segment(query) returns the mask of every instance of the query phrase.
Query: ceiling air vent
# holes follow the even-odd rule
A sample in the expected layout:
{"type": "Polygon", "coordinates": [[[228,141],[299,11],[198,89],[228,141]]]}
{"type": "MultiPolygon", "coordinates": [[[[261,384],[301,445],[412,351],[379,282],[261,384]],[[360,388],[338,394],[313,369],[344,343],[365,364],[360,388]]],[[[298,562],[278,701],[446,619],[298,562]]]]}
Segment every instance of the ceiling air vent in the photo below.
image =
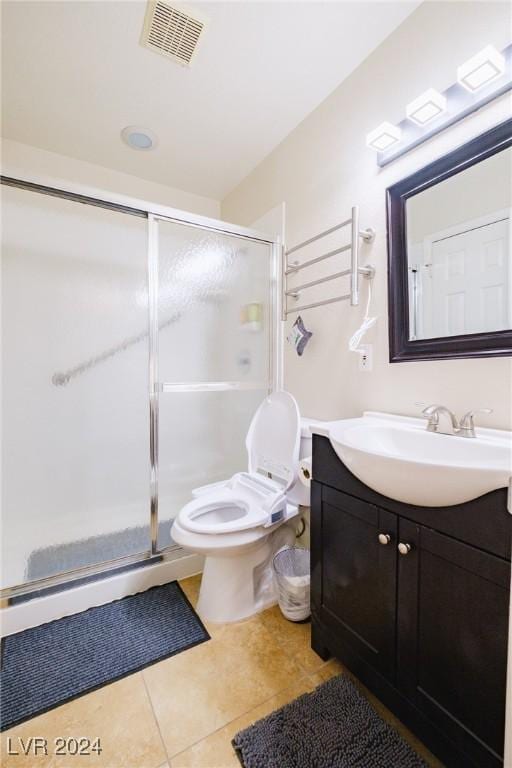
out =
{"type": "Polygon", "coordinates": [[[197,49],[198,43],[205,27],[205,22],[173,5],[157,0],[157,2],[148,2],[141,42],[143,46],[170,58],[184,65],[189,65],[197,49]]]}

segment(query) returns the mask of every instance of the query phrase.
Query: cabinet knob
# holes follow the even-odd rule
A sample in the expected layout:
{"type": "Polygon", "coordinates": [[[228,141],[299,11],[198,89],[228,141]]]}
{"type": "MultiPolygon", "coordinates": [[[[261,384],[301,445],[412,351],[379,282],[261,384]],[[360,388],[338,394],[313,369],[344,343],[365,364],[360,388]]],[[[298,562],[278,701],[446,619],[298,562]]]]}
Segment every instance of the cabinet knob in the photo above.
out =
{"type": "Polygon", "coordinates": [[[400,554],[405,556],[406,555],[411,551],[412,547],[409,543],[400,542],[398,545],[398,550],[400,554]]]}
{"type": "Polygon", "coordinates": [[[389,544],[391,540],[391,536],[389,534],[385,533],[379,533],[378,536],[378,540],[381,545],[385,545],[389,544]]]}

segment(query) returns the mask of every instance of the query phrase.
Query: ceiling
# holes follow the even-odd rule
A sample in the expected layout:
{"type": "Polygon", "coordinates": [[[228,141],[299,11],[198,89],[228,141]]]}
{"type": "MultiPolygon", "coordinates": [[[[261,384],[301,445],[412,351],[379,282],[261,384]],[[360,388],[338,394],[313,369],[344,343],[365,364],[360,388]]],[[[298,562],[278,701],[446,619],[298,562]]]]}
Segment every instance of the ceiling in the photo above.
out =
{"type": "Polygon", "coordinates": [[[191,68],[185,68],[139,45],[146,3],[135,1],[38,2],[2,2],[2,136],[212,198],[222,199],[328,95],[333,89],[419,5],[419,0],[388,2],[209,2],[180,4],[192,14],[195,8],[209,23],[191,68]],[[122,143],[119,131],[128,124],[149,127],[160,139],[157,148],[149,152],[136,152],[122,143]]]}

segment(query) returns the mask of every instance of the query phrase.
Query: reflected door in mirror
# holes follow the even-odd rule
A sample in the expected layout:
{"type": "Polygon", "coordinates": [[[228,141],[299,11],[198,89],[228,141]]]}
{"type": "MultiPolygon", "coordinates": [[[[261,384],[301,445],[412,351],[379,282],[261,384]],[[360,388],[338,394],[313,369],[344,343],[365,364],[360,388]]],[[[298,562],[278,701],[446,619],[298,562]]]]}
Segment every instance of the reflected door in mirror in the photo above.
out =
{"type": "Polygon", "coordinates": [[[462,232],[433,240],[425,254],[427,263],[416,265],[411,269],[413,292],[417,292],[418,300],[410,304],[412,315],[410,326],[410,338],[425,338],[504,330],[511,327],[510,282],[510,267],[508,255],[510,251],[510,218],[500,218],[498,213],[495,221],[481,226],[471,227],[462,232]]]}

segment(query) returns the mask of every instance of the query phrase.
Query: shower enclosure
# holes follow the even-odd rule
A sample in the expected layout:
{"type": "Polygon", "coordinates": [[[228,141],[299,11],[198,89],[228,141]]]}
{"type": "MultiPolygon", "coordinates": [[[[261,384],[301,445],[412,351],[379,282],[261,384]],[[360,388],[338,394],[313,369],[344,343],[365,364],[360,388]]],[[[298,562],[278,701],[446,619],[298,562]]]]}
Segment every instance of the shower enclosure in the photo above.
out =
{"type": "Polygon", "coordinates": [[[195,487],[222,479],[246,467],[245,434],[256,406],[275,385],[279,256],[277,244],[249,230],[170,209],[128,201],[118,202],[4,178],[2,184],[2,597],[12,598],[87,577],[183,554],[170,538],[171,522],[195,487]]]}

